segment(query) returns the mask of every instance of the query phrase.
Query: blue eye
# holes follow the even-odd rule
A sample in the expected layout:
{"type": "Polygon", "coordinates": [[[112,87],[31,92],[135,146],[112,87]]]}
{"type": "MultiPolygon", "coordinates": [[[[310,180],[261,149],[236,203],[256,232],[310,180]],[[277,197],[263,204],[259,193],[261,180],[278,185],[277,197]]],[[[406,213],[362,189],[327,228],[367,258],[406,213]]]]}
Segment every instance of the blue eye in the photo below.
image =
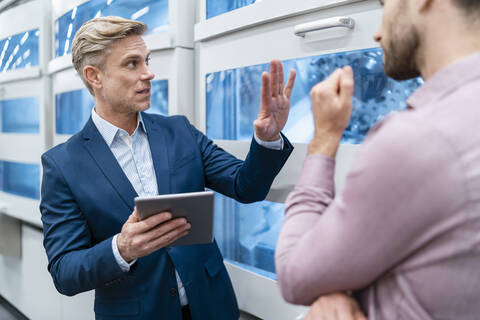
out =
{"type": "Polygon", "coordinates": [[[129,64],[126,66],[131,67],[136,67],[137,63],[135,60],[133,60],[127,63],[129,64]]]}
{"type": "Polygon", "coordinates": [[[151,58],[149,56],[146,60],[146,64],[149,65],[150,63],[151,58]]]}

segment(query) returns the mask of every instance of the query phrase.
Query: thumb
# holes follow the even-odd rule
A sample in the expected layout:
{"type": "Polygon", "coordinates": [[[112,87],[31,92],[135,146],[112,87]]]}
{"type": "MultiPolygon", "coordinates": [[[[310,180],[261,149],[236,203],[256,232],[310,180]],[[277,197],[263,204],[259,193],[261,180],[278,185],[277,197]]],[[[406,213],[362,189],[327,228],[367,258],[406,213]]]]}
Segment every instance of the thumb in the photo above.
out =
{"type": "Polygon", "coordinates": [[[263,133],[265,130],[265,126],[263,122],[259,119],[256,119],[253,123],[255,132],[263,133]]]}
{"type": "Polygon", "coordinates": [[[254,120],[253,124],[255,128],[257,128],[261,127],[261,121],[259,119],[255,119],[257,120],[254,120]]]}
{"type": "Polygon", "coordinates": [[[134,210],[131,214],[127,220],[127,223],[135,223],[140,221],[140,220],[137,214],[137,209],[135,205],[134,210]]]}
{"type": "Polygon", "coordinates": [[[342,107],[349,106],[352,104],[352,98],[354,91],[354,86],[353,71],[351,67],[347,66],[342,69],[342,72],[340,82],[340,99],[342,107]]]}

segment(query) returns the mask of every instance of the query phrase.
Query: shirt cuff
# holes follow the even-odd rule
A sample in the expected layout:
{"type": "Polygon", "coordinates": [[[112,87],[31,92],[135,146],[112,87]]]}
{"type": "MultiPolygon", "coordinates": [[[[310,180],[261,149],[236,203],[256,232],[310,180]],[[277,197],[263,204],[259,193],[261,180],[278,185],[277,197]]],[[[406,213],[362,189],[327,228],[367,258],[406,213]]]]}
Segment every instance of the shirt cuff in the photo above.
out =
{"type": "Polygon", "coordinates": [[[131,266],[138,260],[136,259],[134,259],[131,263],[127,263],[120,254],[118,248],[116,239],[117,239],[118,234],[117,234],[113,237],[112,242],[112,248],[115,259],[117,263],[123,272],[127,272],[129,271],[131,266]]]}
{"type": "Polygon", "coordinates": [[[255,133],[254,136],[254,138],[257,143],[262,146],[269,149],[278,150],[283,150],[284,146],[284,141],[282,136],[280,134],[280,138],[278,140],[270,141],[264,141],[257,137],[255,133]]]}
{"type": "Polygon", "coordinates": [[[331,157],[321,154],[312,154],[308,155],[304,161],[300,176],[297,182],[297,186],[315,186],[315,187],[333,191],[335,186],[334,185],[335,159],[331,157]]]}

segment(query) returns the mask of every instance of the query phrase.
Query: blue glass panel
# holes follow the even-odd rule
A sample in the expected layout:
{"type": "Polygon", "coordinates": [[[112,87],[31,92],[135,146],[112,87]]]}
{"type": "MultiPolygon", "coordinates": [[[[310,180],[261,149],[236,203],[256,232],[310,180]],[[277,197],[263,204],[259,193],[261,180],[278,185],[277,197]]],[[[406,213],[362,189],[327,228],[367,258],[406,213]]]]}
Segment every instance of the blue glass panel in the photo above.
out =
{"type": "Polygon", "coordinates": [[[154,34],[168,31],[169,27],[168,0],[138,0],[134,1],[128,0],[90,0],[72,9],[57,19],[55,23],[55,56],[58,57],[71,53],[71,43],[77,31],[83,23],[97,16],[119,16],[140,21],[146,23],[148,27],[147,34],[154,34]]]}
{"type": "Polygon", "coordinates": [[[56,134],[73,134],[80,131],[88,120],[90,116],[92,108],[94,104],[93,98],[87,89],[82,89],[73,91],[65,92],[56,95],[55,102],[56,134]]]}
{"type": "Polygon", "coordinates": [[[207,19],[209,19],[216,16],[248,5],[252,4],[256,2],[256,0],[207,0],[207,19]]]}
{"type": "Polygon", "coordinates": [[[168,117],[168,80],[157,80],[151,82],[151,107],[146,112],[160,114],[168,117]]]}
{"type": "Polygon", "coordinates": [[[283,220],[284,214],[284,204],[265,201],[248,204],[243,204],[219,194],[215,194],[215,221],[214,228],[216,240],[225,259],[226,259],[269,277],[275,279],[274,254],[275,247],[283,220]]]}
{"type": "Polygon", "coordinates": [[[0,189],[1,191],[28,198],[36,199],[40,199],[40,165],[6,161],[0,161],[0,189]]]}
{"type": "Polygon", "coordinates": [[[0,70],[2,73],[10,70],[14,70],[24,68],[28,68],[39,65],[39,29],[32,30],[13,35],[0,40],[0,70]]]}
{"type": "Polygon", "coordinates": [[[28,98],[23,98],[4,100],[0,101],[0,132],[9,133],[40,133],[39,121],[40,100],[36,97],[26,97],[28,98]]]}
{"type": "MultiPolygon", "coordinates": [[[[344,133],[342,142],[355,143],[361,143],[369,129],[379,120],[391,113],[406,107],[405,99],[424,82],[420,78],[399,82],[387,77],[384,73],[383,65],[382,50],[378,48],[374,48],[284,61],[285,79],[288,75],[288,70],[294,68],[298,72],[291,98],[291,108],[288,121],[283,131],[292,142],[309,142],[313,134],[313,124],[309,94],[310,90],[315,84],[329,76],[335,69],[347,65],[353,66],[355,81],[355,91],[353,99],[353,110],[351,120],[344,133]]],[[[215,139],[248,140],[253,136],[253,121],[256,119],[260,103],[261,73],[269,68],[268,64],[264,64],[206,74],[206,132],[209,137],[215,139]]]]}

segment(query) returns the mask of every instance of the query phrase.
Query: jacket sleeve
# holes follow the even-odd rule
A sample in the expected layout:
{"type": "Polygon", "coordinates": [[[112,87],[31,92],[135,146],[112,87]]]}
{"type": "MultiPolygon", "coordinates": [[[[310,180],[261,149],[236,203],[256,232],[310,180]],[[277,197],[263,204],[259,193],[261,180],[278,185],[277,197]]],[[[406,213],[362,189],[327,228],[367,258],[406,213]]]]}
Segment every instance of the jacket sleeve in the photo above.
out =
{"type": "Polygon", "coordinates": [[[71,191],[62,174],[61,170],[52,157],[44,153],[42,157],[43,173],[40,209],[42,216],[44,243],[48,258],[48,269],[52,276],[55,286],[60,293],[70,296],[86,291],[108,285],[115,282],[124,274],[116,262],[113,253],[111,244],[112,237],[92,246],[92,237],[86,220],[73,196],[71,191]]]}
{"type": "Polygon", "coordinates": [[[185,117],[184,119],[187,126],[197,142],[201,152],[204,167],[206,186],[214,190],[243,203],[247,203],[264,200],[269,190],[274,179],[284,165],[292,151],[293,147],[286,137],[282,135],[284,142],[284,146],[283,150],[275,150],[266,148],[259,145],[252,137],[249,153],[244,161],[238,159],[213,143],[210,139],[191,125],[185,117]]]}

